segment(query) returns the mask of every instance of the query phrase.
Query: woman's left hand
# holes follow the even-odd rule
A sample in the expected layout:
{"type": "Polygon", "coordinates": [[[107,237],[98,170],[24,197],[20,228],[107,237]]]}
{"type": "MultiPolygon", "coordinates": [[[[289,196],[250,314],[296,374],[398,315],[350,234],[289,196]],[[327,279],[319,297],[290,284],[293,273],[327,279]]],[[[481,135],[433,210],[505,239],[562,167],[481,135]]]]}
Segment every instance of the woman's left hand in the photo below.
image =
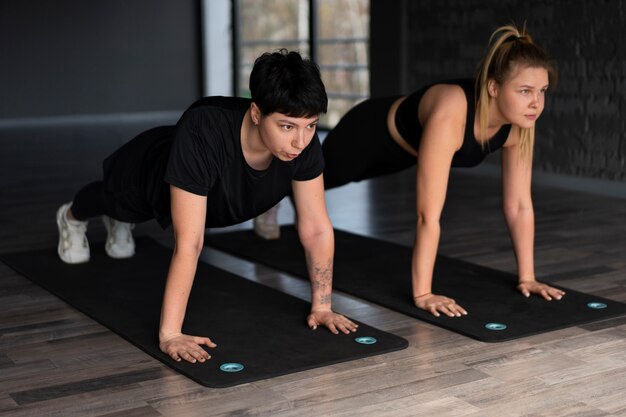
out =
{"type": "Polygon", "coordinates": [[[313,310],[307,318],[307,322],[310,328],[314,331],[318,326],[322,325],[328,328],[332,333],[337,334],[341,331],[345,334],[349,334],[351,332],[356,332],[358,325],[342,315],[334,313],[332,310],[313,310]]]}
{"type": "Polygon", "coordinates": [[[523,281],[518,284],[517,288],[525,297],[529,297],[532,294],[540,295],[545,299],[549,301],[553,299],[560,300],[565,294],[565,292],[559,289],[555,288],[543,283],[534,280],[532,281],[523,281]]]}

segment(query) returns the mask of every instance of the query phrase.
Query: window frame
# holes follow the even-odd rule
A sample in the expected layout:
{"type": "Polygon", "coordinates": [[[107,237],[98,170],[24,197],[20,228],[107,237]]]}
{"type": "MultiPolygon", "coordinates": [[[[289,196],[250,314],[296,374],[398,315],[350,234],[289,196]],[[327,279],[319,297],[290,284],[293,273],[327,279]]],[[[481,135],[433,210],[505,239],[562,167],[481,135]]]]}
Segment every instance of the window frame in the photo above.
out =
{"type": "MultiPolygon", "coordinates": [[[[231,0],[232,48],[232,85],[235,96],[240,96],[242,89],[240,78],[240,73],[242,66],[240,54],[241,49],[249,44],[242,42],[240,34],[240,19],[239,0],[231,0]]],[[[309,57],[319,65],[321,71],[333,70],[334,65],[322,65],[320,62],[320,44],[324,41],[319,38],[319,27],[320,11],[319,0],[308,0],[308,38],[306,41],[309,51],[309,57]]],[[[371,83],[368,92],[364,95],[357,93],[347,93],[327,92],[330,100],[332,98],[341,99],[356,100],[368,98],[371,94],[371,83]]],[[[371,81],[371,68],[368,61],[366,64],[358,64],[350,67],[350,69],[363,70],[367,71],[368,77],[371,81]]],[[[365,42],[369,45],[370,40],[369,35],[364,38],[356,38],[351,40],[351,42],[365,42]]],[[[320,128],[327,130],[332,127],[322,125],[320,128]]],[[[337,39],[331,39],[329,43],[337,42],[337,39]]],[[[296,42],[302,42],[302,39],[295,39],[296,42]]]]}

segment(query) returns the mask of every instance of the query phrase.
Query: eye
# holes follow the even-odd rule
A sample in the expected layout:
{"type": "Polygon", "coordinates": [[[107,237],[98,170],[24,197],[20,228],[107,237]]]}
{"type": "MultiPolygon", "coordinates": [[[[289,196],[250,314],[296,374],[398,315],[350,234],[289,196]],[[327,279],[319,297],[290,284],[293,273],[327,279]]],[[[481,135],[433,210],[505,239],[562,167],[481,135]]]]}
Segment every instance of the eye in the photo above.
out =
{"type": "Polygon", "coordinates": [[[522,89],[521,91],[520,89],[520,93],[525,95],[529,93],[529,90],[527,89],[522,89]]]}
{"type": "Polygon", "coordinates": [[[314,123],[309,125],[306,127],[309,129],[315,129],[317,125],[317,123],[314,123]]]}
{"type": "Polygon", "coordinates": [[[293,129],[293,126],[291,125],[281,125],[281,128],[286,131],[289,131],[293,129]]]}

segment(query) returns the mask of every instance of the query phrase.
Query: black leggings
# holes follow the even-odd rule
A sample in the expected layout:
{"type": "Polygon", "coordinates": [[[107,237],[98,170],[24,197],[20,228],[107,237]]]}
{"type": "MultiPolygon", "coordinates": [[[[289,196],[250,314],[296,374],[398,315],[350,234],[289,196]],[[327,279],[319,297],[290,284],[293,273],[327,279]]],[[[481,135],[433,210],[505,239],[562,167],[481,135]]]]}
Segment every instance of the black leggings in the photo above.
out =
{"type": "Polygon", "coordinates": [[[80,221],[84,221],[90,218],[100,216],[107,214],[103,191],[103,185],[102,181],[97,181],[88,184],[79,190],[74,197],[71,208],[72,214],[74,218],[80,221]]]}
{"type": "Polygon", "coordinates": [[[341,186],[351,182],[368,179],[398,172],[413,166],[417,163],[417,159],[398,145],[390,135],[387,126],[387,116],[392,103],[399,97],[386,97],[369,99],[359,104],[350,110],[328,134],[322,145],[325,162],[324,177],[325,188],[328,189],[341,186]]]}

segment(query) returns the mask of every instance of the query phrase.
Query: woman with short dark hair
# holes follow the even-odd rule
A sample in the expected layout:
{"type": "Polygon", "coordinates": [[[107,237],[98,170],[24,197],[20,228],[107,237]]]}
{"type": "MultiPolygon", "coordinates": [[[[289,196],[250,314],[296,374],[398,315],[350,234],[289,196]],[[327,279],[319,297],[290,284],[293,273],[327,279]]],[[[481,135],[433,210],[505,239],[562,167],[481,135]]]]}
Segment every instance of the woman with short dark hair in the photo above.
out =
{"type": "Polygon", "coordinates": [[[103,164],[103,180],[89,184],[78,192],[72,202],[62,205],[56,213],[60,236],[58,250],[60,258],[67,263],[88,262],[90,254],[86,235],[87,219],[102,215],[108,234],[105,250],[110,257],[123,258],[133,256],[132,223],[156,219],[163,228],[172,225],[175,243],[164,295],[159,333],[160,349],[177,361],[202,362],[211,357],[201,346],[216,347],[209,338],[182,334],[182,327],[188,300],[202,247],[206,227],[219,227],[243,222],[267,210],[289,194],[293,194],[299,220],[299,236],[305,251],[311,282],[312,306],[306,322],[313,329],[323,325],[335,333],[356,331],[356,324],[331,310],[334,235],[325,207],[322,171],[324,166],[321,148],[316,132],[319,115],[327,111],[327,97],[317,65],[294,52],[281,51],[262,55],[256,60],[250,78],[251,99],[227,97],[207,97],[196,102],[183,114],[176,126],[158,127],[142,133],[108,157],[103,164]]]}

